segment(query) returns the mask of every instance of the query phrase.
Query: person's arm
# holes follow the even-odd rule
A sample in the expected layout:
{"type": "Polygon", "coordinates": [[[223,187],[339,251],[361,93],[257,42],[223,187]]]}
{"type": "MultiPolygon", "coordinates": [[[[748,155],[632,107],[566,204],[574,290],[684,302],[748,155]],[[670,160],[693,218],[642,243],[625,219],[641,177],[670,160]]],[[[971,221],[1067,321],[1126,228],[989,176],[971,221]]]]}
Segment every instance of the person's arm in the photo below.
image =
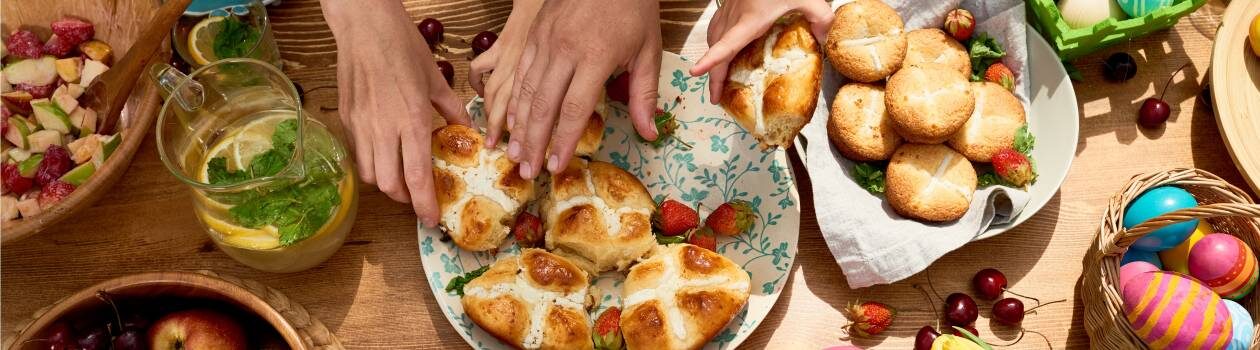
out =
{"type": "Polygon", "coordinates": [[[435,226],[438,221],[438,206],[436,202],[433,179],[430,138],[434,108],[446,118],[448,122],[467,124],[468,118],[461,102],[438,71],[431,52],[398,0],[321,0],[322,11],[337,43],[337,73],[340,117],[355,155],[359,175],[364,182],[375,185],[394,201],[411,203],[416,214],[425,226],[435,226]]]}

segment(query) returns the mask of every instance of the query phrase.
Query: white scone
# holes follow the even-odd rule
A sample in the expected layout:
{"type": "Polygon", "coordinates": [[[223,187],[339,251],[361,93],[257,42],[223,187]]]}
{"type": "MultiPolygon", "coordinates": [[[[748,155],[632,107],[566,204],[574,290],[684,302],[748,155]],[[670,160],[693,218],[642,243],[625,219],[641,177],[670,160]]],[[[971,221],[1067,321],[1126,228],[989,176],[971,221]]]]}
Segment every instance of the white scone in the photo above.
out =
{"type": "Polygon", "coordinates": [[[822,61],[817,44],[810,33],[808,23],[800,16],[789,16],[774,24],[766,35],[749,44],[733,59],[728,76],[728,83],[723,87],[721,105],[766,148],[778,147],[789,148],[795,138],[813,114],[821,84],[822,61]]]}
{"type": "Polygon", "coordinates": [[[650,218],[655,205],[643,184],[633,175],[610,163],[574,158],[563,172],[552,175],[548,192],[541,200],[541,212],[545,235],[546,247],[555,253],[570,259],[576,264],[592,274],[612,270],[624,270],[629,264],[645,255],[656,243],[651,227],[650,218]]]}
{"type": "Polygon", "coordinates": [[[631,268],[623,284],[623,311],[620,323],[626,346],[628,350],[647,349],[673,350],[678,349],[699,349],[720,332],[746,304],[749,297],[750,279],[747,272],[726,257],[704,248],[688,244],[674,244],[667,246],[658,246],[649,258],[631,268]]]}
{"type": "Polygon", "coordinates": [[[907,50],[906,57],[903,63],[904,66],[938,64],[945,66],[957,71],[965,77],[969,77],[971,73],[970,58],[965,48],[955,39],[940,29],[936,28],[927,28],[910,31],[907,35],[907,50]]]}
{"type": "Polygon", "coordinates": [[[989,82],[972,82],[972,89],[976,101],[974,111],[964,126],[949,141],[950,146],[964,155],[970,160],[978,162],[989,162],[993,155],[1005,148],[1013,146],[1016,131],[1026,123],[1026,115],[1022,104],[1014,94],[997,83],[989,82]]]}
{"type": "Polygon", "coordinates": [[[889,163],[886,173],[886,197],[893,210],[906,217],[935,222],[952,221],[962,217],[968,210],[977,185],[977,177],[974,167],[963,155],[944,145],[905,144],[898,149],[889,163]]]}
{"type": "Polygon", "coordinates": [[[452,239],[454,243],[463,249],[471,251],[484,251],[497,248],[509,232],[509,226],[526,203],[534,197],[534,181],[520,178],[518,167],[506,157],[502,144],[497,149],[484,149],[484,138],[479,131],[462,125],[448,125],[434,131],[432,139],[433,168],[435,189],[439,206],[440,226],[452,239]]]}
{"type": "Polygon", "coordinates": [[[590,283],[588,275],[568,260],[540,249],[523,249],[520,255],[501,258],[480,276],[465,284],[461,303],[465,312],[476,325],[506,344],[519,349],[591,349],[593,345],[590,329],[588,288],[590,283]]]}
{"type": "Polygon", "coordinates": [[[831,142],[846,158],[857,161],[868,161],[887,160],[904,140],[896,133],[893,123],[886,111],[884,89],[882,85],[862,83],[849,83],[840,88],[833,102],[828,122],[828,135],[831,142]]]}
{"type": "Polygon", "coordinates": [[[843,5],[837,9],[826,39],[825,50],[828,58],[834,68],[845,77],[860,82],[873,82],[887,78],[901,67],[906,56],[907,42],[903,19],[895,10],[879,0],[856,0],[843,5]]]}
{"type": "Polygon", "coordinates": [[[886,103],[889,114],[898,133],[908,141],[916,143],[935,144],[944,142],[960,130],[972,113],[975,101],[966,78],[951,69],[941,65],[930,64],[919,66],[906,66],[891,77],[886,86],[886,103]]]}

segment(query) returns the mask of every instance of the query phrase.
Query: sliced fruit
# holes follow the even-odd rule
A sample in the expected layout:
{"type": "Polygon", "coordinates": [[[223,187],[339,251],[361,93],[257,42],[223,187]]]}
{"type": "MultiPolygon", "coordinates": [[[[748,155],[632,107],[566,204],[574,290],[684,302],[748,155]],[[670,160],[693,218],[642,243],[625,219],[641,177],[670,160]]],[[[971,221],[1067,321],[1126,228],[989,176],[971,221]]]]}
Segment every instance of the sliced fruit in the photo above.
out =
{"type": "Polygon", "coordinates": [[[70,57],[72,58],[59,59],[55,61],[56,70],[61,79],[66,82],[76,82],[79,80],[84,61],[81,57],[70,57]]]}
{"type": "Polygon", "coordinates": [[[224,241],[233,246],[251,249],[272,249],[280,246],[279,235],[277,228],[273,226],[268,225],[255,229],[239,226],[214,216],[204,211],[199,211],[199,216],[209,229],[223,236],[224,241]]]}
{"type": "Polygon", "coordinates": [[[271,137],[275,130],[276,125],[285,120],[292,119],[292,116],[280,115],[271,116],[254,120],[243,126],[239,132],[222,140],[207,153],[206,164],[202,165],[199,175],[198,181],[208,182],[207,164],[211,158],[222,157],[226,158],[228,170],[235,171],[245,168],[254,157],[271,149],[272,145],[271,137]]]}
{"type": "Polygon", "coordinates": [[[30,94],[35,99],[49,98],[52,94],[57,86],[55,82],[44,85],[18,84],[14,86],[15,90],[24,91],[30,94]]]}
{"type": "Polygon", "coordinates": [[[122,134],[117,134],[101,140],[101,146],[93,155],[91,160],[98,168],[103,166],[104,162],[112,155],[112,153],[118,146],[121,142],[123,138],[122,134]]]}
{"type": "Polygon", "coordinates": [[[61,38],[71,45],[78,45],[87,41],[93,38],[95,33],[93,24],[76,18],[68,17],[64,17],[50,23],[50,30],[57,36],[61,38]]]}
{"type": "Polygon", "coordinates": [[[89,59],[103,62],[107,61],[111,58],[112,48],[105,42],[97,40],[90,40],[79,45],[79,50],[89,57],[89,59]]]}
{"type": "Polygon", "coordinates": [[[67,115],[74,112],[78,108],[79,104],[77,99],[67,94],[64,93],[60,95],[54,94],[52,100],[61,111],[67,115]]]}
{"type": "Polygon", "coordinates": [[[31,103],[35,117],[38,122],[44,129],[51,130],[64,134],[69,134],[73,127],[69,116],[65,111],[52,101],[46,100],[33,100],[31,103]]]}
{"type": "Polygon", "coordinates": [[[69,83],[64,86],[68,94],[74,98],[80,98],[84,92],[83,86],[75,83],[69,83]]]}
{"type": "Polygon", "coordinates": [[[44,156],[41,154],[34,154],[18,164],[19,174],[25,178],[33,178],[38,170],[39,165],[42,161],[44,156]]]}
{"type": "Polygon", "coordinates": [[[43,54],[43,48],[44,44],[38,35],[28,30],[16,30],[10,34],[5,42],[6,52],[14,56],[24,58],[37,58],[43,54]]]}
{"type": "Polygon", "coordinates": [[[13,115],[8,120],[8,128],[4,136],[4,138],[17,147],[24,149],[30,149],[29,135],[34,132],[36,128],[25,118],[21,116],[13,115]]]}
{"type": "Polygon", "coordinates": [[[97,117],[97,113],[93,110],[86,108],[79,108],[69,115],[72,126],[79,130],[78,136],[82,138],[94,134],[96,130],[97,117]]]}
{"type": "Polygon", "coordinates": [[[0,74],[0,93],[6,93],[13,90],[12,86],[8,81],[4,74],[0,74]]]}
{"type": "Polygon", "coordinates": [[[29,101],[33,99],[33,95],[28,92],[19,90],[14,90],[0,94],[0,98],[2,98],[8,107],[17,113],[29,113],[30,109],[29,105],[29,101]]]}
{"type": "Polygon", "coordinates": [[[193,27],[189,32],[187,40],[188,46],[188,51],[197,65],[205,65],[211,62],[218,60],[214,53],[214,43],[215,39],[222,30],[224,26],[223,22],[227,18],[222,16],[208,16],[193,27]]]}
{"type": "Polygon", "coordinates": [[[16,197],[8,196],[2,196],[0,199],[0,220],[7,221],[12,220],[17,218],[19,213],[17,206],[18,201],[17,201],[16,197]]]}
{"type": "Polygon", "coordinates": [[[60,181],[68,183],[77,187],[82,185],[95,172],[96,168],[93,163],[87,162],[89,163],[84,163],[74,168],[60,177],[60,181]]]}
{"type": "Polygon", "coordinates": [[[58,146],[62,145],[62,135],[60,132],[53,130],[39,130],[29,135],[27,138],[30,143],[28,150],[34,153],[44,153],[49,147],[54,145],[58,146]]]}
{"type": "Polygon", "coordinates": [[[109,67],[99,61],[90,59],[84,63],[84,65],[80,79],[80,85],[85,86],[89,86],[96,78],[109,69],[109,67]]]}
{"type": "Polygon", "coordinates": [[[35,216],[41,213],[42,209],[39,204],[37,198],[28,198],[17,203],[17,208],[19,212],[22,217],[27,218],[35,216]]]}
{"type": "Polygon", "coordinates": [[[32,154],[28,151],[22,148],[11,148],[6,152],[9,159],[15,162],[21,162],[26,160],[31,157],[32,154]]]}
{"type": "Polygon", "coordinates": [[[52,56],[42,56],[42,57],[18,61],[10,64],[4,67],[3,72],[9,82],[14,85],[25,84],[36,86],[48,85],[55,82],[58,77],[56,66],[56,59],[52,56]]]}
{"type": "Polygon", "coordinates": [[[72,158],[76,164],[82,164],[90,160],[101,146],[101,136],[92,134],[75,140],[68,143],[67,146],[72,158]]]}
{"type": "Polygon", "coordinates": [[[33,179],[21,176],[20,171],[17,165],[12,163],[7,163],[0,166],[0,185],[2,185],[4,192],[12,193],[16,196],[27,192],[34,184],[33,179]]]}
{"type": "Polygon", "coordinates": [[[59,58],[63,58],[69,56],[74,49],[76,44],[69,41],[55,34],[54,33],[45,44],[43,48],[44,53],[59,58]]]}
{"type": "Polygon", "coordinates": [[[42,210],[47,210],[66,198],[75,190],[76,186],[62,181],[54,181],[44,185],[41,189],[37,199],[38,203],[42,210]]]}

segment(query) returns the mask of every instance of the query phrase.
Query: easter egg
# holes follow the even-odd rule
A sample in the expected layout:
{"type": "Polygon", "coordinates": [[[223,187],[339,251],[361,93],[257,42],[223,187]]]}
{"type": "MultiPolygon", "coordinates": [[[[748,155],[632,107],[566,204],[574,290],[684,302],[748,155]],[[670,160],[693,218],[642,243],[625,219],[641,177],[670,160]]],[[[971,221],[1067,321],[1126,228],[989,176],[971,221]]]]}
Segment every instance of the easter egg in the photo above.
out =
{"type": "Polygon", "coordinates": [[[1222,297],[1229,299],[1237,300],[1251,292],[1260,276],[1260,271],[1257,267],[1257,260],[1251,249],[1241,240],[1231,235],[1220,233],[1215,233],[1204,236],[1191,250],[1188,260],[1188,266],[1191,276],[1202,282],[1222,297]]]}
{"type": "Polygon", "coordinates": [[[1122,291],[1129,280],[1134,277],[1142,273],[1162,270],[1157,266],[1145,261],[1134,261],[1122,265],[1119,271],[1119,286],[1118,290],[1122,291]]]}
{"type": "Polygon", "coordinates": [[[1144,16],[1161,8],[1171,5],[1174,0],[1116,0],[1116,1],[1124,12],[1133,17],[1139,17],[1144,16]]]}
{"type": "Polygon", "coordinates": [[[1137,261],[1146,262],[1151,264],[1162,270],[1163,268],[1163,264],[1159,257],[1156,253],[1148,251],[1133,249],[1129,249],[1122,257],[1120,264],[1121,267],[1129,263],[1137,261]]]}
{"type": "MultiPolygon", "coordinates": [[[[1162,186],[1148,190],[1132,201],[1126,209],[1123,219],[1123,224],[1126,229],[1130,229],[1148,220],[1167,213],[1197,206],[1197,200],[1188,192],[1180,188],[1171,186],[1162,186]]],[[[1133,243],[1132,248],[1155,252],[1171,248],[1183,242],[1193,231],[1200,220],[1194,219],[1165,226],[1146,235],[1133,243]]]]}
{"type": "Polygon", "coordinates": [[[1197,227],[1186,240],[1174,247],[1157,253],[1163,263],[1165,269],[1178,272],[1185,274],[1189,274],[1187,263],[1188,256],[1193,245],[1199,240],[1206,235],[1214,232],[1211,226],[1205,221],[1200,221],[1197,227]]]}
{"type": "Polygon", "coordinates": [[[1230,313],[1233,326],[1233,335],[1227,349],[1230,350],[1244,350],[1250,348],[1254,330],[1254,326],[1251,315],[1245,307],[1235,301],[1229,300],[1224,301],[1230,313]]]}
{"type": "Polygon", "coordinates": [[[1127,18],[1127,14],[1122,10],[1117,2],[1113,0],[1059,0],[1058,5],[1062,18],[1071,28],[1080,28],[1092,26],[1109,18],[1114,18],[1118,20],[1122,20],[1127,18]]]}
{"type": "Polygon", "coordinates": [[[1233,329],[1229,312],[1223,300],[1205,285],[1187,276],[1174,272],[1156,271],[1139,274],[1129,281],[1121,293],[1126,313],[1126,317],[1135,333],[1153,349],[1221,349],[1231,340],[1233,329]]]}

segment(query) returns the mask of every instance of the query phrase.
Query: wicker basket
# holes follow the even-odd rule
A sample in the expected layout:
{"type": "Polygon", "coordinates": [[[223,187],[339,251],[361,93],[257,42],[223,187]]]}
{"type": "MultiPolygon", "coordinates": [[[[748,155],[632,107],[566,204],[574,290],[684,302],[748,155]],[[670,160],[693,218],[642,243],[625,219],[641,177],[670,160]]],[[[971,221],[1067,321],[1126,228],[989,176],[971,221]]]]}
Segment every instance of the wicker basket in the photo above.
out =
{"type": "Polygon", "coordinates": [[[1089,27],[1071,28],[1063,19],[1056,0],[1028,0],[1027,4],[1030,17],[1029,21],[1054,47],[1062,60],[1072,60],[1109,46],[1136,38],[1175,25],[1179,19],[1193,12],[1205,4],[1208,0],[1176,0],[1173,4],[1154,11],[1144,16],[1121,20],[1107,19],[1089,27]]]}
{"type": "MultiPolygon", "coordinates": [[[[1212,174],[1199,169],[1175,169],[1139,175],[1133,178],[1122,192],[1112,198],[1102,221],[1097,239],[1085,258],[1082,292],[1085,309],[1085,326],[1093,348],[1120,349],[1148,349],[1146,345],[1132,329],[1127,320],[1120,293],[1116,287],[1121,256],[1136,240],[1148,233],[1173,223],[1196,218],[1206,220],[1216,232],[1227,233],[1238,237],[1253,249],[1260,246],[1260,205],[1254,204],[1247,193],[1212,174]],[[1122,223],[1125,209],[1132,200],[1147,190],[1161,185],[1176,185],[1192,193],[1201,204],[1194,208],[1180,210],[1154,218],[1126,231],[1122,223]]],[[[1254,317],[1260,312],[1255,292],[1240,301],[1254,317]]],[[[1251,349],[1260,348],[1253,338],[1251,349]]]]}

